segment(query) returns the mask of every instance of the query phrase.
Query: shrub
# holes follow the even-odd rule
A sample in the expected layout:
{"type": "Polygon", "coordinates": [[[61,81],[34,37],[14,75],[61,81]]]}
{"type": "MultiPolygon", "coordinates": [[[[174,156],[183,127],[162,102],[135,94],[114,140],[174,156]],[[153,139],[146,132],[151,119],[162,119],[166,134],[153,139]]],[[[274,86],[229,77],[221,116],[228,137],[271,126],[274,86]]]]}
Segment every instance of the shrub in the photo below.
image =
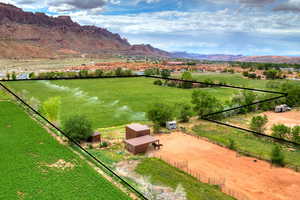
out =
{"type": "Polygon", "coordinates": [[[41,109],[41,111],[49,121],[53,122],[57,122],[59,119],[59,115],[61,103],[61,101],[60,97],[54,97],[50,98],[44,102],[43,103],[41,109]]]}
{"type": "Polygon", "coordinates": [[[160,86],[164,83],[159,79],[156,80],[152,83],[155,85],[160,85],[160,86]]]}
{"type": "Polygon", "coordinates": [[[100,148],[104,148],[108,147],[108,143],[105,141],[104,141],[100,144],[100,148]]]}
{"type": "Polygon", "coordinates": [[[104,72],[102,70],[98,69],[96,70],[95,71],[95,76],[97,77],[101,77],[102,76],[104,72]]]}
{"type": "Polygon", "coordinates": [[[234,140],[233,139],[229,139],[229,143],[228,148],[232,150],[236,150],[236,144],[234,140]]]}
{"type": "Polygon", "coordinates": [[[15,72],[12,72],[12,76],[11,74],[12,80],[16,80],[17,79],[16,74],[15,72]]]}
{"type": "Polygon", "coordinates": [[[256,116],[252,118],[250,126],[251,130],[258,132],[263,133],[265,129],[264,127],[268,121],[268,119],[266,115],[262,116],[256,116]]]}
{"type": "Polygon", "coordinates": [[[29,78],[32,79],[36,78],[36,76],[34,72],[32,72],[29,74],[29,78]]]}
{"type": "Polygon", "coordinates": [[[192,110],[191,106],[187,104],[183,104],[181,107],[179,115],[179,120],[182,122],[188,122],[189,120],[192,115],[192,110]]]}
{"type": "Polygon", "coordinates": [[[283,124],[279,124],[277,125],[273,125],[272,130],[272,136],[279,138],[283,138],[282,139],[288,136],[289,133],[291,133],[291,128],[288,127],[283,124]]]}
{"type": "Polygon", "coordinates": [[[77,141],[84,140],[88,139],[92,134],[93,133],[92,126],[91,122],[85,116],[79,115],[75,115],[70,117],[65,121],[64,120],[63,129],[66,134],[72,138],[77,141]]]}
{"type": "MultiPolygon", "coordinates": [[[[192,75],[190,72],[184,72],[181,77],[182,80],[192,81],[193,80],[192,75]]],[[[185,89],[191,88],[193,87],[193,83],[191,82],[182,82],[181,86],[183,87],[181,88],[187,88],[185,89]]]]}
{"type": "Polygon", "coordinates": [[[149,120],[151,120],[154,124],[158,124],[161,126],[165,126],[165,125],[167,121],[171,121],[173,118],[173,113],[172,109],[169,105],[161,103],[157,103],[153,105],[151,109],[147,112],[147,116],[149,120]]]}
{"type": "Polygon", "coordinates": [[[284,155],[281,149],[277,144],[272,150],[271,155],[271,160],[272,164],[278,165],[280,166],[284,166],[284,155]]]}
{"type": "Polygon", "coordinates": [[[292,133],[292,140],[295,142],[300,144],[300,126],[295,126],[294,128],[293,126],[292,133]]]}

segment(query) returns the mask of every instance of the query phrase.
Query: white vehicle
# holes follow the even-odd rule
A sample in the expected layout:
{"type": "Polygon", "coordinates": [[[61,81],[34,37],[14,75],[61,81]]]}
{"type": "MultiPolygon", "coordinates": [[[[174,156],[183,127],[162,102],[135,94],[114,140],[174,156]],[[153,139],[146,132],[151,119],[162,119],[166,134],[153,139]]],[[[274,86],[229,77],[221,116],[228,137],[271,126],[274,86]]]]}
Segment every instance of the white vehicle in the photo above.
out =
{"type": "Polygon", "coordinates": [[[168,121],[170,122],[166,122],[166,128],[170,130],[173,130],[177,128],[177,122],[175,121],[168,121]]]}
{"type": "Polygon", "coordinates": [[[292,109],[285,104],[277,106],[276,105],[275,110],[276,114],[277,113],[290,111],[292,109]]]}

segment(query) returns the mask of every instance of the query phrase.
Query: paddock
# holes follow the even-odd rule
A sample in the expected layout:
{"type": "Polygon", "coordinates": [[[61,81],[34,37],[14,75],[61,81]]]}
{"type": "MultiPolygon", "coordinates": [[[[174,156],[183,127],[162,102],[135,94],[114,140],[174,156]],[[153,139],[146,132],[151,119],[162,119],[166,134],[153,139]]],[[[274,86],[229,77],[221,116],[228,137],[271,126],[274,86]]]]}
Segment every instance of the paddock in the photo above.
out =
{"type": "Polygon", "coordinates": [[[186,163],[186,168],[181,168],[187,172],[226,181],[221,184],[225,184],[226,188],[245,195],[248,199],[265,200],[291,200],[300,199],[300,174],[288,168],[279,168],[271,167],[270,163],[249,157],[239,156],[238,157],[236,152],[230,150],[196,137],[177,132],[169,135],[162,135],[157,138],[165,145],[158,151],[154,151],[152,155],[162,158],[168,162],[181,163],[186,163]]]}

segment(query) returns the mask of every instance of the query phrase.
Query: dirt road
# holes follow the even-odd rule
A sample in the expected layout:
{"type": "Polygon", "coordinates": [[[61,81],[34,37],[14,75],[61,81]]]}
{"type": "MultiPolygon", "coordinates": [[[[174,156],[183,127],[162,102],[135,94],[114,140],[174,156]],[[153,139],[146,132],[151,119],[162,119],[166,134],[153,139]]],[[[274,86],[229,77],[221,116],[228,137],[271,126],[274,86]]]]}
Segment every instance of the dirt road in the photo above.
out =
{"type": "Polygon", "coordinates": [[[264,161],[257,160],[249,157],[238,157],[236,152],[227,149],[211,143],[204,140],[180,133],[171,133],[173,134],[159,136],[160,141],[163,145],[162,149],[156,152],[155,151],[156,156],[161,156],[169,160],[177,161],[188,161],[188,167],[198,173],[217,178],[225,178],[225,183],[226,187],[245,194],[249,199],[258,200],[296,200],[300,199],[300,174],[290,169],[284,168],[271,168],[270,164],[264,161]]]}

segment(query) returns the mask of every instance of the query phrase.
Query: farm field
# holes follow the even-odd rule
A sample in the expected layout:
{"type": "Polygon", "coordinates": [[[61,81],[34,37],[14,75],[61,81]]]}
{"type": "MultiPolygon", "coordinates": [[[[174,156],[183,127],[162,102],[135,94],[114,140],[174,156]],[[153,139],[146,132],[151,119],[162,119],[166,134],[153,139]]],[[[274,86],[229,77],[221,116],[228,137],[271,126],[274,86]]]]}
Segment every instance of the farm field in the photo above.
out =
{"type": "MultiPolygon", "coordinates": [[[[4,83],[11,89],[24,98],[30,104],[32,96],[40,102],[44,101],[51,97],[61,96],[62,107],[61,105],[61,121],[71,115],[79,113],[87,115],[94,122],[94,128],[99,128],[115,126],[127,124],[132,122],[147,121],[146,117],[146,113],[150,106],[155,103],[164,102],[172,105],[176,103],[191,102],[191,95],[193,90],[165,87],[153,85],[154,79],[148,78],[122,78],[120,79],[113,78],[109,79],[73,80],[38,81],[10,82],[4,83]]],[[[204,88],[211,94],[224,101],[229,100],[233,94],[239,91],[228,88],[204,88]]]]}
{"type": "Polygon", "coordinates": [[[105,200],[109,199],[113,200],[118,199],[125,200],[130,199],[127,195],[101,176],[83,160],[69,149],[56,141],[50,134],[34,121],[18,106],[12,102],[0,101],[0,152],[1,156],[0,175],[0,199],[72,199],[101,199],[105,200]]]}
{"type": "MultiPolygon", "coordinates": [[[[274,89],[267,88],[267,83],[270,82],[275,82],[271,80],[257,80],[245,78],[242,74],[234,73],[236,74],[224,73],[193,73],[193,78],[198,81],[204,81],[208,79],[212,80],[216,82],[224,82],[229,85],[258,89],[263,89],[272,90],[274,89]]],[[[296,84],[300,84],[300,82],[299,81],[285,80],[276,80],[276,82],[283,82],[287,81],[292,82],[296,84]]],[[[173,76],[176,77],[181,77],[180,73],[173,76]]]]}

